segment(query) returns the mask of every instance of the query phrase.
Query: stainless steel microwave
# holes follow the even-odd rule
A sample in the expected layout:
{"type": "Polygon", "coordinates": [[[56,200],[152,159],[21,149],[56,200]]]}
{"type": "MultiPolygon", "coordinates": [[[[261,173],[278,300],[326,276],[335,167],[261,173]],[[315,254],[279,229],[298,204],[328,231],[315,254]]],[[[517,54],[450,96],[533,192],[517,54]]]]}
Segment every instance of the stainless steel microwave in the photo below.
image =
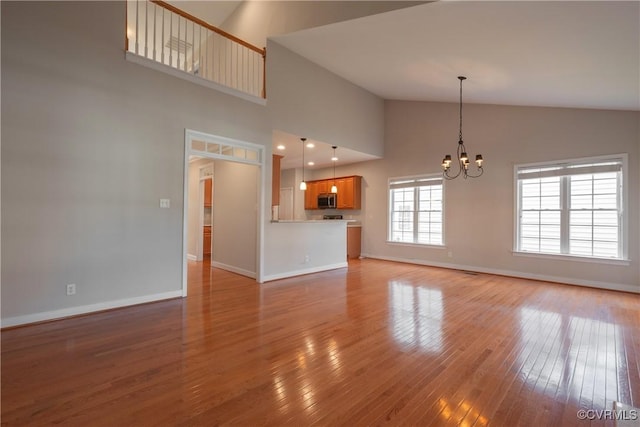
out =
{"type": "Polygon", "coordinates": [[[337,205],[336,194],[330,193],[326,193],[328,194],[319,194],[318,197],[318,208],[321,209],[335,209],[337,205]]]}

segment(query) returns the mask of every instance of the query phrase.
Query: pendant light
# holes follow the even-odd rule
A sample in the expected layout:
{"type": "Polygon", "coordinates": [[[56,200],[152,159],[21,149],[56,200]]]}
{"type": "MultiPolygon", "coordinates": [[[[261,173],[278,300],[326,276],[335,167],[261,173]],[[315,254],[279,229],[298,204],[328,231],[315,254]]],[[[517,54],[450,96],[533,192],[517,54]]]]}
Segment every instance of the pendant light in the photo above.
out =
{"type": "Polygon", "coordinates": [[[333,150],[333,156],[331,160],[332,160],[333,164],[333,184],[331,188],[330,192],[335,194],[339,192],[338,191],[335,181],[336,175],[335,170],[336,166],[336,162],[338,159],[336,156],[336,152],[337,146],[332,146],[333,150]]]}
{"type": "Polygon", "coordinates": [[[300,190],[304,191],[308,188],[307,187],[304,177],[304,164],[305,166],[304,158],[304,154],[305,144],[306,138],[302,137],[301,139],[300,137],[302,144],[302,180],[299,187],[300,190]]]}
{"type": "Polygon", "coordinates": [[[443,173],[443,178],[450,180],[454,179],[461,175],[465,178],[477,178],[483,174],[483,158],[481,154],[476,155],[475,160],[478,172],[477,174],[470,174],[468,170],[469,166],[469,160],[466,148],[463,142],[462,133],[462,82],[467,78],[463,76],[458,76],[460,83],[460,98],[459,115],[460,119],[459,126],[459,138],[457,150],[457,161],[456,161],[458,168],[457,173],[453,174],[451,170],[452,159],[451,155],[447,154],[442,161],[443,173]]]}

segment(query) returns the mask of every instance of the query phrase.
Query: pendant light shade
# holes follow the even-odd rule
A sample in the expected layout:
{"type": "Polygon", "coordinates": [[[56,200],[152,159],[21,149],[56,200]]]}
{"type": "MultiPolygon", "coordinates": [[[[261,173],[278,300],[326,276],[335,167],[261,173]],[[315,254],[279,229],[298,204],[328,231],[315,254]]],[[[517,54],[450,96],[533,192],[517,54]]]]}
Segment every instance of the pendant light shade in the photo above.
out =
{"type": "Polygon", "coordinates": [[[336,176],[335,170],[336,166],[336,162],[338,159],[336,156],[336,152],[337,146],[332,146],[333,150],[333,156],[331,160],[332,160],[333,164],[333,184],[330,191],[332,193],[337,195],[338,191],[335,180],[335,174],[336,176]]]}
{"type": "Polygon", "coordinates": [[[442,160],[443,176],[446,179],[451,180],[461,176],[464,178],[477,178],[483,174],[483,158],[481,154],[475,155],[475,161],[478,173],[474,174],[469,173],[469,157],[465,146],[463,142],[462,131],[462,83],[467,78],[463,76],[459,76],[460,84],[460,101],[459,110],[460,114],[459,131],[459,138],[457,150],[457,170],[456,174],[452,169],[452,156],[447,154],[442,160]]]}
{"type": "Polygon", "coordinates": [[[304,191],[308,188],[307,187],[304,176],[304,167],[305,163],[304,158],[304,154],[305,144],[306,138],[302,137],[301,139],[300,137],[302,144],[302,180],[299,187],[300,190],[304,191]]]}

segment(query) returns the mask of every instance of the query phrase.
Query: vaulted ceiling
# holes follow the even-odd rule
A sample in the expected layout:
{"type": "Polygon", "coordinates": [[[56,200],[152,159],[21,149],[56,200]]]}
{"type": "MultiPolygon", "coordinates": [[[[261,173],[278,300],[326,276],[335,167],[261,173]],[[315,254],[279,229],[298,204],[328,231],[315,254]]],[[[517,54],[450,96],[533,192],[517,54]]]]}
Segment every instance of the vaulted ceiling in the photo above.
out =
{"type": "MultiPolygon", "coordinates": [[[[464,84],[464,103],[606,109],[640,111],[640,1],[450,1],[444,0],[419,4],[404,2],[395,10],[375,10],[373,15],[326,24],[317,22],[310,27],[270,38],[302,56],[384,99],[449,102],[459,102],[459,74],[468,77],[464,84]]],[[[242,2],[209,1],[205,2],[177,1],[178,5],[196,16],[206,16],[210,23],[219,24],[235,12],[240,14],[242,2]]],[[[274,132],[274,148],[282,142],[291,147],[300,146],[298,136],[274,132]]],[[[317,141],[317,158],[330,158],[330,145],[317,141]]],[[[299,156],[289,152],[285,168],[301,164],[299,156]]],[[[343,150],[341,155],[347,161],[368,160],[343,150]]],[[[317,7],[340,7],[341,2],[330,1],[317,7]]],[[[315,167],[327,167],[331,162],[321,160],[315,167]]],[[[357,11],[365,15],[366,6],[357,11]]]]}
{"type": "Polygon", "coordinates": [[[640,1],[439,1],[275,37],[275,41],[352,82],[385,99],[458,102],[458,75],[465,75],[465,102],[512,105],[545,106],[629,110],[640,110],[640,1]]]}

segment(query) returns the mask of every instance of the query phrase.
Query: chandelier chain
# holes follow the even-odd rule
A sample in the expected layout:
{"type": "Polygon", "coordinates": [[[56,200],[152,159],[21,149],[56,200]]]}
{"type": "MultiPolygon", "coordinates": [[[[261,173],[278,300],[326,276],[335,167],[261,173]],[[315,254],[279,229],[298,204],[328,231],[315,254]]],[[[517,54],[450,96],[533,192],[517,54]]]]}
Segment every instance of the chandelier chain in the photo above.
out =
{"type": "Polygon", "coordinates": [[[462,113],[462,83],[464,79],[460,77],[460,94],[459,113],[459,119],[460,117],[459,124],[459,142],[462,142],[462,122],[463,118],[462,113]]]}
{"type": "Polygon", "coordinates": [[[463,141],[463,82],[467,78],[464,76],[457,76],[460,81],[459,106],[459,137],[455,161],[451,156],[447,154],[442,161],[443,177],[448,180],[451,180],[461,176],[465,179],[470,178],[476,178],[482,175],[484,171],[483,166],[483,158],[481,154],[475,155],[475,164],[477,168],[477,173],[472,173],[469,169],[470,163],[466,148],[463,141]],[[454,173],[455,169],[458,171],[454,173]]]}

